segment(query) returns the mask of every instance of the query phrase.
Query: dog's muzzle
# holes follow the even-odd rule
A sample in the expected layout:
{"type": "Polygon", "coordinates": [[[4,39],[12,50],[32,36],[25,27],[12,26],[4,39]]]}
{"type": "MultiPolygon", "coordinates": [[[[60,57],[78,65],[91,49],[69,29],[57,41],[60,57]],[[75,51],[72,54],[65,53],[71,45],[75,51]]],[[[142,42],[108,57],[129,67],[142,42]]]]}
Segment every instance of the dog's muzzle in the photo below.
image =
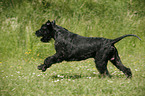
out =
{"type": "Polygon", "coordinates": [[[40,31],[36,31],[35,35],[38,37],[39,37],[43,36],[39,33],[42,33],[40,31]]]}

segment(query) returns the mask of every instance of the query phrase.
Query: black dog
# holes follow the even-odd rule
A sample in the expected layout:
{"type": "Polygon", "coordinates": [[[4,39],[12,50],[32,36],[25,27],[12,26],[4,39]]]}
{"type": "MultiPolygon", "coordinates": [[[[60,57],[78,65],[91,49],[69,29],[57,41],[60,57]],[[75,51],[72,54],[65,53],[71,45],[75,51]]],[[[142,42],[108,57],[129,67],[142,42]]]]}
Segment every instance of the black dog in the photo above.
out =
{"type": "Polygon", "coordinates": [[[101,74],[110,76],[109,71],[108,73],[107,66],[108,60],[109,60],[121,71],[128,77],[132,77],[132,74],[130,68],[125,67],[122,63],[119,56],[116,47],[113,45],[122,39],[129,36],[134,36],[141,40],[138,36],[130,34],[122,36],[118,38],[114,39],[99,38],[93,37],[85,37],[69,32],[67,29],[63,28],[62,27],[55,24],[55,21],[50,22],[49,20],[46,22],[47,23],[42,25],[41,29],[40,29],[35,33],[38,37],[42,37],[41,41],[44,42],[49,42],[51,39],[52,37],[55,41],[55,47],[56,53],[52,56],[49,57],[45,59],[44,64],[39,65],[38,68],[39,70],[46,71],[46,69],[50,67],[52,64],[61,62],[65,60],[66,61],[77,61],[84,60],[89,58],[93,58],[95,59],[96,67],[100,73],[101,74]]]}

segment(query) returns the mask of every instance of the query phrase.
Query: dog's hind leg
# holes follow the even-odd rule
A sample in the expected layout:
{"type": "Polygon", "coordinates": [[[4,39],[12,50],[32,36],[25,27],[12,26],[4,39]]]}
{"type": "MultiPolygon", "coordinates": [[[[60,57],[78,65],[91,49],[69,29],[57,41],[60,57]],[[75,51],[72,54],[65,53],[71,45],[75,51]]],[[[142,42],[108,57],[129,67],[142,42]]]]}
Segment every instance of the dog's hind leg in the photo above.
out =
{"type": "Polygon", "coordinates": [[[110,60],[113,64],[114,65],[128,77],[126,78],[131,78],[132,76],[132,74],[130,68],[125,67],[122,63],[119,56],[116,48],[115,49],[114,53],[111,59],[110,60]]]}
{"type": "Polygon", "coordinates": [[[109,74],[108,68],[107,70],[108,57],[109,51],[106,49],[102,49],[102,51],[97,52],[97,53],[94,59],[95,59],[96,67],[101,75],[101,76],[105,76],[106,75],[110,77],[112,76],[109,74]]]}
{"type": "Polygon", "coordinates": [[[96,67],[101,75],[102,77],[107,75],[107,76],[111,77],[111,75],[110,75],[108,70],[107,67],[108,60],[103,61],[105,60],[101,60],[95,59],[96,67]]]}
{"type": "Polygon", "coordinates": [[[58,54],[56,54],[54,55],[49,57],[45,59],[44,64],[42,64],[38,66],[38,69],[44,71],[42,72],[46,71],[47,67],[48,68],[53,64],[58,63],[63,61],[64,60],[60,58],[58,54]]]}

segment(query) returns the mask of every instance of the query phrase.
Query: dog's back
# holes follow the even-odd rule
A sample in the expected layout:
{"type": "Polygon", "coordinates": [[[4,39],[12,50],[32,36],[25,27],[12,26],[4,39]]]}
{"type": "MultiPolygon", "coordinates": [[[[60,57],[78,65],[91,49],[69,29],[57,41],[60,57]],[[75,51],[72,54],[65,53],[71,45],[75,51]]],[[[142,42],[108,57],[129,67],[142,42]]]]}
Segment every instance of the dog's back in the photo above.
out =
{"type": "Polygon", "coordinates": [[[96,53],[96,51],[98,51],[101,47],[102,44],[104,46],[103,42],[104,43],[108,42],[111,40],[109,39],[103,38],[91,37],[87,37],[81,36],[77,34],[70,32],[68,30],[61,27],[57,25],[55,26],[57,27],[53,29],[57,30],[55,32],[56,37],[55,35],[55,44],[56,52],[62,52],[63,56],[66,61],[71,61],[78,60],[76,61],[83,60],[89,58],[94,58],[96,53]]]}

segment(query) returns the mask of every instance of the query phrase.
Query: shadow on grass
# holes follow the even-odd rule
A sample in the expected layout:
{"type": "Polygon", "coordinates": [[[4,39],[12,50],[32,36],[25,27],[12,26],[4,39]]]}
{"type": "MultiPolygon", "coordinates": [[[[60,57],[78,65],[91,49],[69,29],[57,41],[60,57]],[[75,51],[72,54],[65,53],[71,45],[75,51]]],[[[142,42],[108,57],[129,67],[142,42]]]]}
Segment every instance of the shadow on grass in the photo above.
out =
{"type": "Polygon", "coordinates": [[[110,77],[106,76],[103,76],[103,77],[99,74],[85,74],[87,75],[81,74],[62,74],[58,75],[52,75],[51,78],[56,79],[74,79],[87,78],[94,78],[95,77],[99,79],[108,78],[124,78],[123,74],[122,76],[115,76],[111,75],[110,77]]]}
{"type": "Polygon", "coordinates": [[[102,78],[97,74],[86,74],[88,75],[80,74],[59,74],[61,75],[56,75],[50,76],[54,79],[74,79],[87,78],[94,78],[92,77],[102,78]]]}

